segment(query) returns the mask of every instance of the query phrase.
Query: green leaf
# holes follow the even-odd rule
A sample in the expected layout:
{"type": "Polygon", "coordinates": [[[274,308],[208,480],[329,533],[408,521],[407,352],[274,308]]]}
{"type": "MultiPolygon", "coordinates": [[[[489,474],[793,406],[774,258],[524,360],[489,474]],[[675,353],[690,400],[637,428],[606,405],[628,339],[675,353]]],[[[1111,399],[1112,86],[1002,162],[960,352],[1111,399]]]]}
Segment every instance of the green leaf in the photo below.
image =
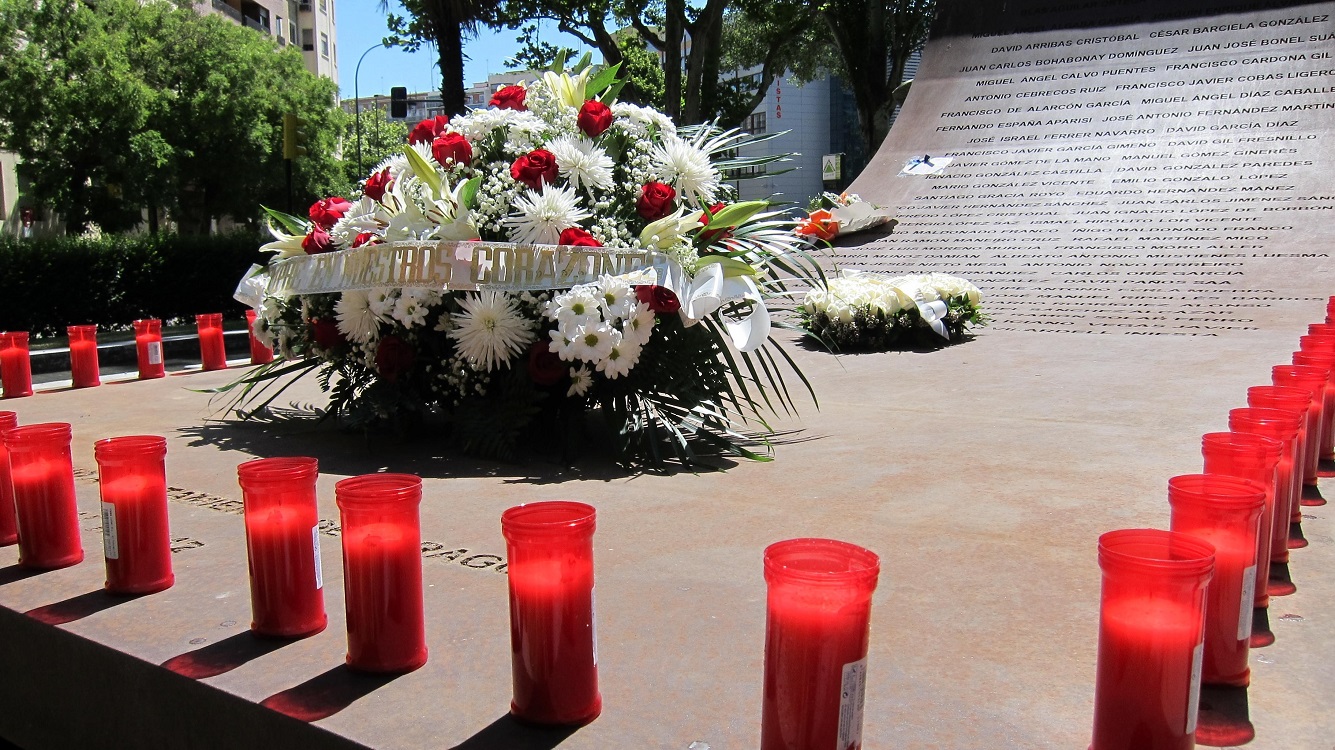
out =
{"type": "Polygon", "coordinates": [[[747,201],[731,204],[721,209],[710,218],[709,224],[724,227],[732,227],[741,225],[748,221],[757,214],[766,209],[770,205],[765,201],[747,201]]]}
{"type": "Polygon", "coordinates": [[[621,63],[618,63],[612,66],[604,68],[586,84],[586,96],[589,98],[594,98],[610,86],[616,79],[621,63]]]}
{"type": "Polygon", "coordinates": [[[618,80],[611,85],[602,95],[599,99],[603,104],[610,106],[616,99],[616,98],[627,83],[625,80],[618,80]]]}
{"type": "Polygon", "coordinates": [[[292,215],[264,206],[260,207],[285,230],[289,235],[307,235],[309,222],[292,215]]]}
{"type": "Polygon", "coordinates": [[[591,66],[591,52],[586,52],[572,68],[572,73],[577,74],[591,66]]]}
{"type": "Polygon", "coordinates": [[[756,276],[757,272],[754,267],[738,259],[717,255],[708,255],[700,258],[697,268],[701,268],[712,263],[719,263],[723,268],[725,278],[744,275],[749,276],[756,276]]]}
{"type": "Polygon", "coordinates": [[[405,146],[403,151],[415,175],[419,177],[432,191],[434,199],[439,200],[443,198],[441,179],[434,167],[427,162],[412,146],[405,146]]]}
{"type": "Polygon", "coordinates": [[[466,181],[462,186],[460,190],[460,203],[470,210],[476,208],[476,197],[482,181],[482,176],[479,175],[466,181]]]}
{"type": "Polygon", "coordinates": [[[565,48],[561,48],[557,54],[549,70],[554,73],[564,73],[566,61],[572,50],[565,48]]]}

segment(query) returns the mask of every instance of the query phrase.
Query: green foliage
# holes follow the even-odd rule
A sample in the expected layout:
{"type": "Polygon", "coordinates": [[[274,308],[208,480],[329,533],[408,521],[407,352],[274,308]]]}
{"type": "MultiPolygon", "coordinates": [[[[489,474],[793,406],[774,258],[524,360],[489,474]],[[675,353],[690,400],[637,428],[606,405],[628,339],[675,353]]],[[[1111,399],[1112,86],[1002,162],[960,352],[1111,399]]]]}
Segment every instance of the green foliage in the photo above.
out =
{"type": "Polygon", "coordinates": [[[249,231],[215,236],[161,234],[157,235],[105,235],[97,240],[79,237],[20,239],[0,234],[0,268],[4,268],[5,292],[0,298],[0,330],[26,330],[38,335],[58,335],[70,324],[94,323],[103,326],[126,328],[135,318],[156,317],[167,320],[188,318],[202,312],[240,309],[232,297],[237,281],[258,258],[258,237],[249,231]]]}
{"type": "Polygon", "coordinates": [[[374,166],[384,160],[401,153],[408,136],[408,125],[401,121],[388,120],[385,108],[362,109],[355,117],[360,119],[360,144],[357,137],[357,119],[348,118],[345,134],[342,163],[346,179],[352,186],[366,178],[374,166]]]}
{"type": "Polygon", "coordinates": [[[19,155],[34,198],[55,208],[77,232],[91,222],[111,231],[138,224],[144,208],[166,209],[184,231],[204,231],[216,217],[252,218],[255,201],[286,204],[284,165],[281,158],[281,116],[294,111],[309,121],[311,156],[295,162],[294,184],[301,201],[341,191],[347,185],[335,157],[344,114],[333,105],[337,85],[307,72],[297,49],[279,50],[271,39],[212,15],[201,17],[186,5],[106,0],[93,4],[70,0],[0,0],[0,48],[13,51],[0,57],[0,146],[19,155]]]}

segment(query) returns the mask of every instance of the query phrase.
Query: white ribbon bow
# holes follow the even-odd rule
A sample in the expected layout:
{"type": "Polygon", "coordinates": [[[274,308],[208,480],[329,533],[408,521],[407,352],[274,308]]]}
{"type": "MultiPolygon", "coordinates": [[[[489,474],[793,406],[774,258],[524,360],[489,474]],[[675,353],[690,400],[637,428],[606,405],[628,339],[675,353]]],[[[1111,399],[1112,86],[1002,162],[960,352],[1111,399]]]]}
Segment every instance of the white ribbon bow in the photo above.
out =
{"type": "Polygon", "coordinates": [[[757,286],[749,276],[743,275],[727,277],[721,263],[712,263],[701,268],[693,279],[670,277],[662,280],[678,286],[669,286],[681,300],[680,316],[687,328],[730,302],[750,302],[751,312],[745,317],[737,320],[725,318],[724,323],[733,344],[739,352],[746,353],[756,350],[767,340],[771,327],[770,316],[757,286]]]}

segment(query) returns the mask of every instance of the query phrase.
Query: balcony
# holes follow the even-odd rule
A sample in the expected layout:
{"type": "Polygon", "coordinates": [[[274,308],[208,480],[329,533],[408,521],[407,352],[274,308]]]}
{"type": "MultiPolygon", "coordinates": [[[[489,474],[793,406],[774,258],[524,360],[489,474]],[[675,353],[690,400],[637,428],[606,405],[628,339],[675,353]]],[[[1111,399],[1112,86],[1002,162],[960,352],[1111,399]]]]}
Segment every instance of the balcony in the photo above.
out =
{"type": "Polygon", "coordinates": [[[267,35],[271,35],[271,30],[269,24],[262,20],[250,17],[244,17],[244,25],[249,28],[251,28],[264,33],[267,35]]]}
{"type": "Polygon", "coordinates": [[[243,17],[240,11],[222,0],[211,0],[212,9],[221,14],[226,16],[239,24],[244,22],[243,17]]]}

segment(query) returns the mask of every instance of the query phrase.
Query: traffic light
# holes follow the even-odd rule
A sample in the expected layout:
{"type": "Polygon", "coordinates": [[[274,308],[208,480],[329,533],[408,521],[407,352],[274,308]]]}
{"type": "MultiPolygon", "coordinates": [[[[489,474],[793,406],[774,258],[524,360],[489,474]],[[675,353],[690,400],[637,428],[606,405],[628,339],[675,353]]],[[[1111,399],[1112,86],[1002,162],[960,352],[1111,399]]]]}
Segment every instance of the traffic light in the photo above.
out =
{"type": "Polygon", "coordinates": [[[308,138],[308,121],[293,113],[283,113],[283,158],[289,160],[309,154],[306,145],[308,138]]]}
{"type": "Polygon", "coordinates": [[[390,119],[405,119],[407,116],[407,108],[408,104],[406,87],[392,87],[390,91],[390,119]]]}

